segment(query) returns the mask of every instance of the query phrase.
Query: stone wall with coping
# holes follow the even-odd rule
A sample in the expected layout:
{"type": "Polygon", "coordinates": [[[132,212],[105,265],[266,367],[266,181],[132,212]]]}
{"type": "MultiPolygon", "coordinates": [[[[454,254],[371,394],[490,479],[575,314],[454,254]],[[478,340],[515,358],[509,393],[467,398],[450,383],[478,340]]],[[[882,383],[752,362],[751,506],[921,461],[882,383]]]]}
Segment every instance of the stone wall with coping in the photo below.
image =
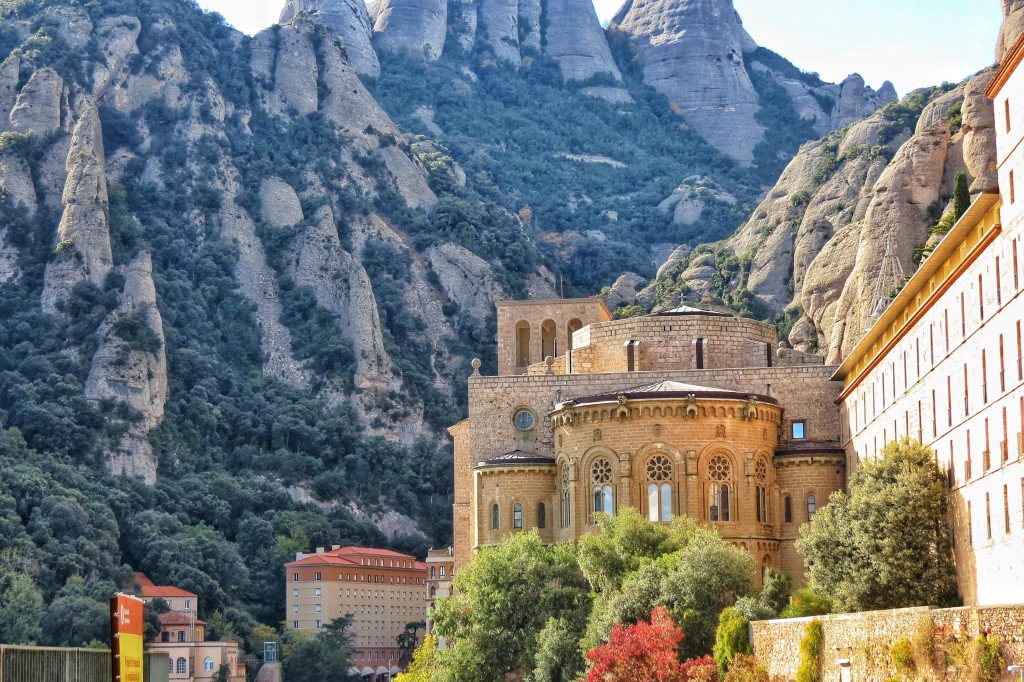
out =
{"type": "MultiPolygon", "coordinates": [[[[822,680],[855,680],[859,682],[883,682],[904,678],[893,662],[890,651],[893,644],[902,637],[931,643],[933,668],[938,680],[956,681],[968,678],[950,661],[964,645],[983,635],[1000,639],[1000,652],[1006,663],[1000,666],[1000,680],[1017,680],[1006,672],[1007,665],[1024,663],[1024,605],[1009,605],[944,609],[914,608],[817,617],[823,627],[821,664],[822,680]],[[850,663],[848,676],[841,674],[840,663],[844,659],[850,663]]],[[[800,643],[807,625],[814,617],[753,622],[749,625],[755,657],[768,671],[773,680],[794,680],[800,661],[800,643]]]]}

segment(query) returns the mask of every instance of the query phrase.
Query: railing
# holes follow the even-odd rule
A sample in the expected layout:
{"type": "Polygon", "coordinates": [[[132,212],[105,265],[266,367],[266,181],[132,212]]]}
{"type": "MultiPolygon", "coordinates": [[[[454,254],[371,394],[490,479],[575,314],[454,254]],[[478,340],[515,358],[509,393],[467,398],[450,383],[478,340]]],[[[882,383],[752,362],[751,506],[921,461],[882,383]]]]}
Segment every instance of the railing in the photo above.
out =
{"type": "MultiPolygon", "coordinates": [[[[0,682],[109,682],[111,675],[110,651],[106,649],[53,648],[0,645],[0,682]]],[[[168,682],[167,654],[146,652],[144,665],[145,673],[144,682],[168,682]]]]}

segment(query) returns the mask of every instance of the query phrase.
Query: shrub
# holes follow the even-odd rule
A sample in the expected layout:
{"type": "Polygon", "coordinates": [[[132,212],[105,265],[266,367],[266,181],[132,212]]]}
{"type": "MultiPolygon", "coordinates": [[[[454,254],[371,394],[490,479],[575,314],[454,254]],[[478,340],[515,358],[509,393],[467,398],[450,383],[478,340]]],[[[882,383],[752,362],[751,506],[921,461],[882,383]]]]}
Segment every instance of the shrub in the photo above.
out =
{"type": "Polygon", "coordinates": [[[795,618],[822,615],[826,615],[832,612],[832,604],[828,598],[816,592],[811,588],[802,588],[795,591],[791,597],[789,603],[782,611],[780,615],[783,618],[795,618]]]}
{"type": "Polygon", "coordinates": [[[907,637],[901,637],[891,646],[890,651],[891,660],[897,671],[905,675],[909,675],[916,671],[916,665],[913,647],[910,641],[907,637]]]}
{"type": "Polygon", "coordinates": [[[721,612],[719,619],[713,651],[714,657],[717,663],[719,672],[723,675],[730,669],[736,656],[750,653],[750,643],[748,629],[749,621],[736,607],[728,607],[721,612]]]}
{"type": "Polygon", "coordinates": [[[710,656],[701,656],[703,657],[689,659],[682,664],[682,668],[684,675],[683,679],[687,682],[717,682],[718,678],[718,669],[715,659],[710,656]]]}
{"type": "Polygon", "coordinates": [[[659,607],[650,612],[651,623],[641,621],[628,627],[618,623],[614,626],[607,644],[602,645],[587,653],[587,658],[594,664],[587,676],[587,682],[684,682],[686,678],[677,656],[677,649],[684,636],[682,631],[673,621],[666,609],[659,607]]]}
{"type": "Polygon", "coordinates": [[[732,665],[724,678],[724,682],[769,682],[769,676],[767,671],[763,666],[759,665],[756,658],[750,655],[738,654],[735,658],[732,665]]]}
{"type": "Polygon", "coordinates": [[[806,627],[800,645],[800,661],[797,673],[797,682],[821,682],[821,663],[820,659],[823,633],[823,628],[819,620],[812,620],[806,627]]]}

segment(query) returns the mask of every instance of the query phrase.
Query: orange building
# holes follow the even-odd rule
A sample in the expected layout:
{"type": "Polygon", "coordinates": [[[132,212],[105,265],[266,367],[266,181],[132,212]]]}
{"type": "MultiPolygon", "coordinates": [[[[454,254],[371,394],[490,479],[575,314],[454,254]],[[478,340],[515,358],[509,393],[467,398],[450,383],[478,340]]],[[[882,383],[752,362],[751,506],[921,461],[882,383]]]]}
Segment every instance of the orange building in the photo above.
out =
{"type": "Polygon", "coordinates": [[[335,619],[348,616],[352,622],[349,631],[354,643],[353,665],[355,674],[382,676],[397,674],[400,667],[400,652],[397,640],[409,623],[420,623],[426,621],[427,566],[412,556],[384,549],[333,546],[330,550],[320,547],[310,554],[298,553],[295,560],[286,564],[286,620],[291,629],[314,633],[335,619]]]}
{"type": "Polygon", "coordinates": [[[200,682],[213,679],[223,665],[228,666],[230,682],[246,682],[246,666],[239,662],[238,642],[206,641],[206,623],[197,617],[198,605],[198,595],[174,586],[157,586],[143,573],[134,573],[135,582],[139,587],[142,600],[148,603],[160,598],[168,605],[169,610],[159,615],[160,628],[154,642],[147,645],[147,650],[168,654],[169,680],[176,682],[200,682]]]}

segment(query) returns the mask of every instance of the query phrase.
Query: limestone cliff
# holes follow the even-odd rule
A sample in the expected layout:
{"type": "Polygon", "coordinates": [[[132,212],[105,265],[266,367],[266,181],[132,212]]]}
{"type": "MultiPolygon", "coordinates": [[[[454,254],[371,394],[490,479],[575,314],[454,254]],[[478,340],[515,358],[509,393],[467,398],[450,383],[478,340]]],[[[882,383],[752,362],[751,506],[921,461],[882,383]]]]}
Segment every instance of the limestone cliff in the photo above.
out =
{"type": "MultiPolygon", "coordinates": [[[[929,228],[941,217],[957,172],[966,171],[974,193],[995,189],[992,104],[985,105],[982,92],[992,73],[989,69],[957,86],[914,92],[904,100],[818,142],[806,144],[746,224],[721,247],[750,265],[732,275],[731,284],[749,292],[769,315],[789,309],[798,316],[789,341],[802,350],[821,350],[830,362],[839,362],[854,346],[871,323],[872,293],[887,242],[891,242],[904,271],[912,273],[920,256],[915,252],[929,240],[929,228]]],[[[721,275],[717,259],[708,254],[684,258],[658,274],[659,280],[676,282],[674,289],[693,299],[716,299],[714,280],[721,275]]]]}
{"type": "Polygon", "coordinates": [[[98,401],[106,400],[125,403],[132,411],[126,432],[108,454],[108,467],[112,472],[139,478],[150,484],[155,482],[157,474],[157,460],[147,433],[162,422],[168,389],[167,360],[162,319],[158,309],[150,254],[142,253],[121,269],[125,280],[118,307],[102,324],[98,330],[99,346],[94,355],[85,388],[86,398],[98,401]]]}
{"type": "Polygon", "coordinates": [[[378,77],[380,70],[379,60],[371,42],[373,28],[364,2],[360,0],[288,0],[281,12],[279,20],[281,24],[289,23],[300,14],[305,13],[311,18],[323,24],[342,39],[349,62],[358,74],[372,78],[378,77]]]}
{"type": "Polygon", "coordinates": [[[800,118],[811,123],[820,134],[843,127],[897,98],[894,90],[888,82],[877,92],[866,87],[862,78],[855,74],[839,85],[826,84],[812,74],[803,74],[771,53],[760,49],[744,28],[731,0],[627,0],[612,20],[612,30],[621,31],[634,42],[646,82],[665,94],[686,122],[718,150],[743,164],[753,163],[755,148],[763,138],[765,129],[758,117],[761,96],[752,79],[753,72],[762,72],[786,92],[800,118]]]}
{"type": "Polygon", "coordinates": [[[378,50],[385,52],[405,54],[431,62],[442,55],[447,33],[447,0],[382,0],[376,11],[376,18],[374,24],[374,44],[378,50]]]}
{"type": "Polygon", "coordinates": [[[42,301],[44,311],[54,313],[66,302],[70,291],[77,283],[87,281],[99,287],[113,265],[109,228],[106,217],[108,200],[104,150],[100,120],[95,104],[90,102],[86,105],[75,127],[67,160],[67,176],[63,196],[64,211],[57,232],[54,258],[47,264],[42,301]]]}

